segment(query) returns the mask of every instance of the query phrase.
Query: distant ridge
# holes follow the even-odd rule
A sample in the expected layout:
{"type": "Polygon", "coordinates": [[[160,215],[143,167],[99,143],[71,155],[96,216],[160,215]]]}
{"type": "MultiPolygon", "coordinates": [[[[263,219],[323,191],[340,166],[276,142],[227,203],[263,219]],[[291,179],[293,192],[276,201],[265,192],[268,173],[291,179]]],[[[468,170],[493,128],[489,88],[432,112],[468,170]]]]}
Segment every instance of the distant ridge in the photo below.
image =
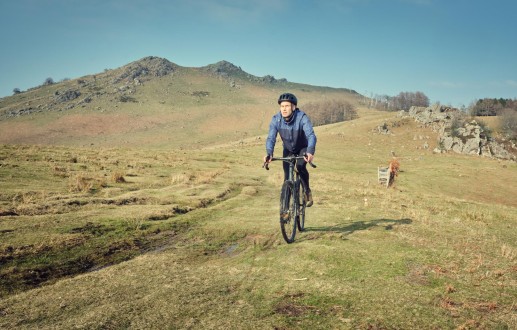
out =
{"type": "MultiPolygon", "coordinates": [[[[71,81],[77,81],[80,85],[89,78],[99,79],[108,78],[111,84],[117,84],[122,82],[129,83],[139,83],[157,77],[161,77],[172,74],[180,69],[192,69],[207,73],[211,76],[230,79],[230,83],[233,84],[232,79],[241,79],[248,82],[262,84],[282,85],[290,82],[285,78],[276,79],[273,75],[266,75],[262,77],[255,76],[246,72],[239,66],[225,60],[220,61],[216,63],[200,67],[194,67],[192,68],[184,67],[172,62],[167,59],[155,56],[148,56],[114,69],[107,69],[103,72],[99,73],[95,73],[74,79],[71,81]]],[[[30,88],[25,91],[19,91],[13,95],[0,98],[0,115],[6,112],[6,106],[11,102],[2,102],[18,94],[22,94],[42,88],[50,85],[57,86],[61,85],[64,81],[53,83],[45,83],[41,85],[30,88]]],[[[346,88],[331,88],[353,94],[359,95],[355,90],[346,88]]],[[[33,112],[24,110],[14,112],[15,115],[27,114],[33,112]]],[[[307,85],[316,89],[328,88],[330,87],[320,86],[307,85]]],[[[78,96],[82,93],[74,92],[72,93],[78,96]]],[[[306,85],[302,83],[292,83],[298,85],[306,85]]]]}
{"type": "Polygon", "coordinates": [[[181,66],[162,57],[148,56],[119,67],[77,78],[53,82],[48,81],[41,85],[0,99],[0,144],[41,144],[94,146],[164,146],[180,148],[196,148],[202,145],[214,145],[263,134],[267,128],[269,117],[276,109],[275,99],[284,91],[294,92],[304,104],[329,99],[342,100],[357,105],[362,97],[351,89],[326,87],[292,82],[269,75],[258,77],[246,72],[240,67],[224,60],[201,67],[191,67],[181,66]]]}

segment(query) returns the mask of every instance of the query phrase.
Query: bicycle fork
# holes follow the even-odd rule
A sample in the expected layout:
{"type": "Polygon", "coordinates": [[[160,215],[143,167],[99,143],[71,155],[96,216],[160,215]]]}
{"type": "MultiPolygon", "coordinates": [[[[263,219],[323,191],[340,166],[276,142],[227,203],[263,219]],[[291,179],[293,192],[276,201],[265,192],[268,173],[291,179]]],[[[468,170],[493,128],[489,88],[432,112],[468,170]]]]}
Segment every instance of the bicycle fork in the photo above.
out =
{"type": "Polygon", "coordinates": [[[283,198],[283,211],[284,211],[281,215],[281,221],[285,223],[289,221],[291,213],[293,214],[293,218],[295,222],[300,215],[300,208],[303,204],[300,204],[300,192],[299,187],[300,183],[297,179],[297,181],[292,181],[292,190],[293,188],[292,194],[287,191],[284,191],[285,195],[283,198]]]}

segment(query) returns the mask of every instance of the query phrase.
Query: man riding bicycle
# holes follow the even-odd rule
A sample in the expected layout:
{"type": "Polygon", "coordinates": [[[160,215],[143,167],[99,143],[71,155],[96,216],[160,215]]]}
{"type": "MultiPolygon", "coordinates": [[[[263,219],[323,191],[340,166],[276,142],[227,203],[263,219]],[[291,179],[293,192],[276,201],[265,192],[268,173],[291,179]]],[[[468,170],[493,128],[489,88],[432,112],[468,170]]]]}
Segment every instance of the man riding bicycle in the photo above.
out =
{"type": "MultiPolygon", "coordinates": [[[[270,163],[273,155],[277,134],[280,134],[283,144],[283,157],[287,157],[293,155],[300,156],[304,156],[304,160],[297,161],[296,168],[305,184],[307,189],[306,190],[307,207],[312,206],[313,202],[311,190],[309,184],[309,173],[306,167],[306,162],[312,162],[314,156],[317,139],[313,129],[313,126],[308,116],[297,107],[297,98],[292,93],[284,93],[279,96],[278,103],[280,106],[280,111],[273,116],[269,128],[269,133],[266,142],[266,151],[267,155],[263,158],[265,163],[270,163]]],[[[284,175],[284,180],[288,180],[289,164],[285,162],[283,163],[284,175]]]]}

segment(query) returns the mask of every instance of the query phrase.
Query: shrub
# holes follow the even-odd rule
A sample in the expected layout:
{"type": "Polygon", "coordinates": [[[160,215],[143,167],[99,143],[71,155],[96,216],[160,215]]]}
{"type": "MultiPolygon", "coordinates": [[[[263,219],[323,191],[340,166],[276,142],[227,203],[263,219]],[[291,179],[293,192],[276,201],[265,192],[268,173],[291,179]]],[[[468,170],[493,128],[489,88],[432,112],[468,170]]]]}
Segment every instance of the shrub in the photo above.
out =
{"type": "Polygon", "coordinates": [[[412,106],[429,107],[429,98],[422,92],[400,92],[398,95],[392,98],[393,108],[399,110],[409,110],[412,106]]]}
{"type": "Polygon", "coordinates": [[[496,116],[500,115],[507,109],[512,109],[517,112],[517,100],[507,99],[499,98],[501,99],[494,99],[486,98],[479,100],[470,106],[470,114],[473,116],[496,116]]]}
{"type": "Polygon", "coordinates": [[[303,110],[308,114],[314,126],[324,125],[339,122],[350,120],[357,118],[357,114],[356,110],[354,106],[348,102],[339,100],[331,100],[314,103],[308,103],[304,106],[303,110]]]}
{"type": "Polygon", "coordinates": [[[460,137],[461,134],[460,133],[459,129],[463,127],[464,127],[466,121],[465,120],[465,119],[460,116],[455,116],[451,118],[450,129],[450,133],[452,137],[460,137]]]}
{"type": "Polygon", "coordinates": [[[428,107],[430,103],[429,98],[422,92],[418,91],[416,92],[400,92],[397,96],[379,95],[372,96],[371,98],[366,98],[362,101],[369,106],[367,107],[371,107],[382,110],[394,111],[401,110],[409,110],[413,106],[424,107],[428,107]]]}
{"type": "Polygon", "coordinates": [[[491,140],[492,138],[492,134],[493,134],[492,130],[485,122],[481,120],[477,120],[478,125],[480,126],[483,131],[482,135],[483,134],[488,140],[491,140]]]}
{"type": "Polygon", "coordinates": [[[45,86],[54,84],[54,82],[53,78],[49,77],[47,78],[46,78],[43,84],[45,86]]]}
{"type": "Polygon", "coordinates": [[[508,138],[513,140],[517,140],[517,111],[516,111],[509,109],[505,109],[502,113],[500,119],[500,126],[502,131],[508,138]]]}

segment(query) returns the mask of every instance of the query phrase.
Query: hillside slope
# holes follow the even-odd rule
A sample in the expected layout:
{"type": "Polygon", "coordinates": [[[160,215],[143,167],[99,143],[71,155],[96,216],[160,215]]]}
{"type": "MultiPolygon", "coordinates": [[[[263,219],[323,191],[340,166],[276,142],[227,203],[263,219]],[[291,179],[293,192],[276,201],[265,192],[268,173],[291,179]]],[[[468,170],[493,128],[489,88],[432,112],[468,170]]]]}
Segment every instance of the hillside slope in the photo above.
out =
{"type": "Polygon", "coordinates": [[[517,264],[517,208],[515,178],[517,163],[453,154],[433,154],[437,136],[407,119],[403,120],[389,113],[360,109],[359,119],[316,128],[318,142],[315,161],[319,168],[310,170],[315,203],[307,212],[306,231],[297,235],[294,245],[283,242],[278,223],[278,200],[282,177],[281,164],[273,163],[269,172],[262,169],[263,141],[251,138],[175,154],[165,151],[122,149],[47,147],[4,148],[1,162],[2,207],[11,210],[0,217],[0,258],[9,265],[2,268],[4,280],[39,280],[54,268],[45,265],[23,274],[24,265],[11,263],[35,255],[28,267],[62,257],[61,267],[67,264],[86,267],[85,273],[55,280],[0,297],[0,328],[33,329],[71,328],[106,329],[220,328],[273,329],[511,329],[516,328],[517,264]],[[126,182],[111,181],[87,192],[68,190],[76,174],[97,179],[121,171],[126,182]],[[398,156],[402,170],[390,190],[377,184],[377,167],[390,161],[392,152],[398,156]],[[376,127],[389,121],[393,134],[379,134],[376,127]],[[91,266],[103,256],[119,263],[91,266]],[[84,254],[97,244],[99,250],[84,254]]]}
{"type": "Polygon", "coordinates": [[[288,90],[296,94],[303,103],[329,98],[344,100],[356,105],[359,95],[352,90],[321,87],[292,83],[283,79],[277,80],[271,76],[261,77],[252,76],[230,63],[223,61],[200,68],[181,67],[162,58],[147,57],[122,67],[97,74],[36,88],[13,96],[0,99],[0,143],[19,144],[46,144],[76,146],[129,147],[188,149],[241,139],[262,134],[267,128],[270,118],[277,110],[276,100],[279,94],[288,90]]]}

